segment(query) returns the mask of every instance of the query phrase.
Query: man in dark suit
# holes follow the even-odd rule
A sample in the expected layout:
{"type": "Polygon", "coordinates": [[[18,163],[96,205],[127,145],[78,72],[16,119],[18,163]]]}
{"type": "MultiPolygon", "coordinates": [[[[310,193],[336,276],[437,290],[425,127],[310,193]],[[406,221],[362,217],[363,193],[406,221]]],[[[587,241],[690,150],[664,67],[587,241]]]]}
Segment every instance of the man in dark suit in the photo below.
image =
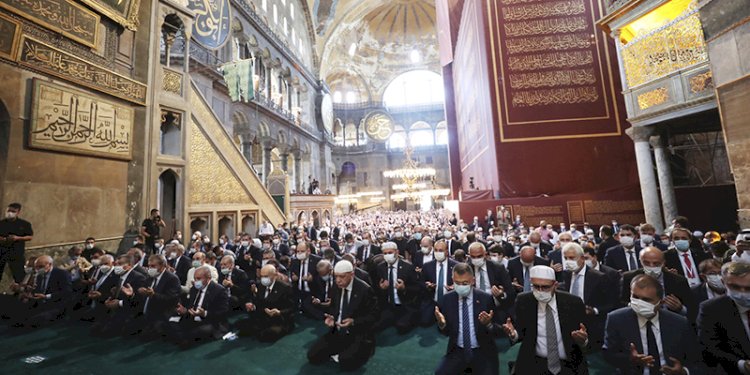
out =
{"type": "Polygon", "coordinates": [[[690,247],[691,234],[688,230],[680,228],[675,228],[671,233],[671,239],[675,247],[665,252],[665,265],[668,269],[672,269],[676,270],[678,274],[686,278],[691,288],[699,286],[702,283],[699,275],[699,264],[703,261],[712,257],[702,250],[692,250],[690,247]]]}
{"type": "Polygon", "coordinates": [[[317,241],[318,239],[318,228],[310,223],[306,229],[306,235],[308,240],[313,241],[317,241]]]}
{"type": "Polygon", "coordinates": [[[434,310],[447,293],[453,289],[452,271],[457,262],[447,256],[447,246],[445,240],[440,240],[435,243],[433,252],[434,260],[425,264],[421,270],[420,281],[424,283],[424,294],[422,298],[420,310],[420,323],[424,326],[428,326],[434,323],[434,310]]]}
{"type": "Polygon", "coordinates": [[[687,281],[684,277],[668,271],[665,267],[664,253],[660,250],[654,247],[650,247],[641,251],[640,260],[645,268],[628,272],[623,274],[620,300],[623,306],[628,304],[630,300],[630,284],[634,277],[641,274],[647,274],[657,279],[663,287],[666,295],[663,301],[662,307],[687,317],[689,322],[694,323],[697,312],[697,307],[694,303],[693,296],[687,281]]]}
{"type": "Polygon", "coordinates": [[[426,262],[434,261],[433,250],[434,243],[432,237],[426,236],[421,239],[419,251],[416,252],[414,258],[412,259],[412,263],[415,267],[418,273],[426,262]]]}
{"type": "Polygon", "coordinates": [[[621,273],[613,268],[607,266],[600,262],[598,257],[598,253],[596,249],[592,247],[584,246],[584,259],[588,267],[601,272],[605,274],[610,280],[610,284],[615,287],[617,287],[620,285],[621,273]]]}
{"type": "Polygon", "coordinates": [[[211,270],[206,266],[197,267],[194,275],[195,281],[187,297],[183,298],[182,303],[178,304],[176,311],[179,318],[170,318],[170,336],[182,349],[201,341],[220,338],[229,330],[229,326],[226,315],[229,310],[229,298],[225,288],[211,279],[211,270]]]}
{"type": "Polygon", "coordinates": [[[548,266],[550,261],[535,255],[536,251],[533,247],[529,246],[521,248],[518,256],[509,260],[508,263],[508,272],[512,285],[517,293],[527,292],[531,291],[530,273],[529,272],[532,267],[542,265],[548,266]]]}
{"type": "Polygon", "coordinates": [[[597,257],[600,261],[604,261],[606,254],[607,250],[620,244],[614,237],[614,232],[611,226],[606,225],[602,225],[599,230],[599,235],[602,241],[598,244],[597,251],[597,257]]]}
{"type": "Polygon", "coordinates": [[[132,255],[125,254],[118,257],[117,262],[113,269],[116,282],[110,293],[110,296],[104,303],[109,312],[107,318],[97,322],[92,327],[92,333],[96,335],[109,336],[126,333],[124,329],[127,324],[135,318],[139,311],[138,306],[137,290],[147,284],[147,277],[140,273],[135,271],[135,261],[132,255]]]}
{"type": "Polygon", "coordinates": [[[296,252],[296,258],[292,260],[290,269],[292,285],[295,292],[295,301],[299,307],[304,299],[310,298],[311,292],[310,285],[317,273],[316,265],[322,258],[310,253],[308,243],[302,242],[297,245],[296,252]]]}
{"type": "Polygon", "coordinates": [[[604,325],[607,314],[614,309],[617,303],[616,293],[611,293],[617,289],[617,284],[612,284],[610,279],[603,273],[588,267],[585,263],[581,246],[576,243],[570,242],[563,249],[565,270],[562,274],[563,283],[561,289],[582,299],[586,307],[586,315],[584,323],[588,329],[589,335],[593,348],[600,348],[604,337],[604,325]]]}
{"type": "Polygon", "coordinates": [[[473,374],[499,374],[499,363],[495,339],[501,332],[500,328],[493,320],[495,304],[491,295],[473,287],[476,281],[472,271],[472,266],[463,263],[454,265],[452,278],[455,286],[454,290],[446,294],[444,298],[434,310],[434,314],[441,333],[449,337],[447,350],[434,374],[449,375],[464,373],[465,369],[470,368],[473,374]]]}
{"type": "Polygon", "coordinates": [[[604,359],[611,365],[619,369],[622,374],[634,375],[677,374],[700,374],[705,373],[696,335],[692,327],[683,316],[659,308],[664,292],[659,282],[653,277],[646,275],[638,275],[631,281],[631,306],[621,308],[610,313],[606,322],[606,336],[603,348],[604,359]]]}
{"type": "Polygon", "coordinates": [[[639,244],[635,242],[635,230],[633,226],[626,224],[621,227],[619,235],[620,240],[620,244],[607,250],[604,259],[604,264],[621,272],[634,271],[642,267],[639,261],[639,255],[640,249],[639,244]]]}
{"type": "Polygon", "coordinates": [[[262,249],[254,245],[249,235],[246,234],[241,237],[241,241],[238,248],[235,250],[236,258],[236,263],[247,275],[250,280],[256,280],[257,271],[260,267],[262,260],[262,249]]]}
{"type": "Polygon", "coordinates": [[[638,229],[640,234],[638,244],[641,249],[651,246],[655,247],[663,251],[667,251],[670,247],[668,245],[661,242],[659,236],[656,235],[656,230],[654,226],[648,223],[645,223],[640,225],[638,229]]]}
{"type": "Polygon", "coordinates": [[[699,306],[703,302],[707,300],[723,296],[726,294],[726,288],[721,279],[721,271],[722,263],[715,259],[708,259],[701,262],[699,266],[700,277],[703,282],[698,286],[692,288],[694,303],[699,306]]]}
{"type": "Polygon", "coordinates": [[[469,249],[469,255],[471,264],[476,282],[475,288],[483,291],[493,296],[496,307],[495,318],[498,322],[503,322],[510,313],[516,294],[511,282],[511,279],[506,269],[502,264],[488,260],[486,249],[482,243],[473,243],[469,249]]]}
{"type": "Polygon", "coordinates": [[[471,231],[473,232],[468,232],[466,235],[466,242],[462,244],[462,248],[464,252],[468,254],[469,247],[475,242],[479,242],[485,245],[486,243],[481,239],[480,235],[475,232],[471,231]]]}
{"type": "Polygon", "coordinates": [[[461,245],[459,241],[455,239],[451,231],[447,231],[444,234],[444,239],[446,242],[447,248],[449,252],[449,255],[452,257],[456,250],[457,250],[461,249],[461,245]],[[450,235],[449,236],[445,236],[445,234],[447,234],[450,233],[450,235]]]}
{"type": "Polygon", "coordinates": [[[363,235],[362,245],[358,247],[356,257],[357,261],[357,265],[360,266],[368,260],[371,256],[377,255],[381,253],[381,249],[377,246],[372,244],[372,235],[368,232],[363,235]]]}
{"type": "Polygon", "coordinates": [[[322,259],[316,264],[317,273],[310,285],[311,292],[309,297],[302,301],[302,312],[308,316],[316,320],[323,320],[325,314],[329,312],[334,287],[335,287],[333,275],[333,265],[326,259],[322,259]]]}
{"type": "Polygon", "coordinates": [[[399,251],[395,242],[387,242],[382,245],[383,256],[386,261],[377,266],[377,283],[382,313],[377,326],[379,331],[389,326],[393,325],[400,334],[404,334],[410,331],[414,326],[418,317],[419,299],[421,288],[417,274],[413,265],[399,258],[399,251]]]}
{"type": "Polygon", "coordinates": [[[163,255],[153,255],[149,257],[148,279],[143,287],[138,288],[137,293],[139,301],[138,312],[134,319],[127,323],[124,332],[134,335],[143,332],[149,336],[154,337],[166,334],[165,329],[169,319],[177,305],[181,291],[181,285],[177,276],[167,271],[167,261],[163,255]]]}
{"type": "Polygon", "coordinates": [[[261,270],[260,284],[257,288],[257,293],[253,294],[251,301],[245,304],[249,317],[236,323],[241,335],[248,336],[256,336],[261,342],[273,342],[294,330],[294,316],[296,307],[291,286],[277,279],[277,269],[272,265],[266,265],[261,270]]]}
{"type": "Polygon", "coordinates": [[[548,253],[552,251],[553,247],[549,242],[543,241],[540,233],[535,231],[530,233],[527,242],[521,245],[521,249],[526,246],[531,246],[535,251],[535,255],[539,257],[546,258],[548,257],[548,253]]]}
{"type": "Polygon", "coordinates": [[[22,326],[34,328],[54,322],[64,317],[68,301],[72,294],[72,284],[70,275],[67,271],[53,267],[53,260],[49,255],[39,256],[35,261],[36,277],[34,289],[28,293],[22,306],[16,310],[16,316],[11,317],[15,326],[22,326]]]}
{"type": "Polygon", "coordinates": [[[502,327],[513,344],[521,341],[521,347],[513,370],[515,374],[588,374],[587,363],[583,353],[589,344],[588,335],[584,322],[585,314],[585,306],[582,300],[565,292],[557,291],[558,283],[553,269],[547,266],[535,266],[531,270],[532,293],[523,293],[518,295],[515,306],[517,319],[514,324],[509,317],[502,327]]]}
{"type": "Polygon", "coordinates": [[[218,283],[226,288],[229,295],[230,305],[230,309],[235,310],[243,308],[248,299],[248,295],[250,291],[250,282],[246,273],[241,269],[235,266],[235,262],[234,257],[230,255],[226,255],[221,260],[219,278],[218,283]]]}
{"type": "MultiPolygon", "coordinates": [[[[369,285],[372,286],[372,280],[368,272],[364,269],[359,267],[355,267],[355,276],[369,285]]],[[[346,260],[353,264],[356,264],[356,260],[354,254],[344,254],[340,260],[346,260]]],[[[365,264],[361,265],[364,266],[365,264]]]]}
{"type": "Polygon", "coordinates": [[[335,264],[335,273],[336,287],[332,296],[331,313],[326,315],[324,323],[331,330],[316,341],[308,351],[307,356],[310,363],[316,365],[326,362],[331,356],[338,355],[338,361],[342,370],[347,371],[355,370],[365,364],[375,349],[375,336],[373,328],[378,319],[379,310],[376,296],[372,288],[354,276],[354,267],[349,261],[343,260],[335,264]]]}
{"type": "Polygon", "coordinates": [[[127,254],[133,257],[134,261],[133,266],[133,271],[139,273],[145,277],[148,277],[146,268],[148,265],[148,256],[144,255],[144,251],[139,248],[132,248],[128,250],[127,254]]]}
{"type": "Polygon", "coordinates": [[[180,244],[171,244],[167,246],[167,257],[169,270],[177,275],[180,281],[181,285],[185,285],[187,281],[187,276],[188,272],[192,267],[192,260],[184,255],[184,246],[180,244]]]}
{"type": "Polygon", "coordinates": [[[109,254],[105,254],[98,258],[100,263],[90,278],[91,283],[86,292],[87,299],[85,303],[85,307],[79,311],[78,316],[81,320],[88,321],[99,321],[106,317],[107,309],[104,304],[112,295],[112,289],[118,285],[120,280],[113,272],[114,258],[109,254]]]}
{"type": "Polygon", "coordinates": [[[330,237],[328,232],[324,230],[320,232],[319,239],[321,241],[328,241],[329,245],[336,253],[337,254],[341,254],[341,250],[338,241],[330,237]]]}
{"type": "Polygon", "coordinates": [[[750,311],[750,300],[747,296],[750,291],[750,264],[737,262],[733,262],[722,265],[722,279],[727,289],[727,295],[705,301],[700,306],[700,310],[697,321],[698,333],[706,365],[713,367],[719,366],[728,374],[744,375],[750,373],[750,334],[748,326],[748,311],[750,311]]]}

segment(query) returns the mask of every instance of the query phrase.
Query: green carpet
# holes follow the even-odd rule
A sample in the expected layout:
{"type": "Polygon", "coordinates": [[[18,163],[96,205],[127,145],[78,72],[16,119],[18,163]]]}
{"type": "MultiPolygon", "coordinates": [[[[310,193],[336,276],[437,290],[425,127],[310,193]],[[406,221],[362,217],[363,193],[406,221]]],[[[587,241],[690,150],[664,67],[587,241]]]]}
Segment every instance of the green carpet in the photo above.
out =
{"type": "MultiPolygon", "coordinates": [[[[128,338],[99,339],[88,336],[88,324],[79,322],[63,322],[48,328],[22,332],[6,327],[0,328],[0,345],[2,352],[3,374],[105,374],[109,375],[126,374],[229,374],[278,375],[293,374],[308,375],[341,373],[334,362],[320,366],[310,366],[306,360],[306,352],[315,339],[326,330],[321,323],[300,317],[294,333],[271,345],[263,344],[251,339],[243,338],[233,341],[221,341],[211,342],[182,352],[171,344],[158,341],[146,342],[128,338]],[[23,360],[32,356],[46,357],[43,362],[31,364],[23,360]]],[[[366,365],[353,374],[394,374],[405,375],[432,374],[446,348],[447,338],[440,335],[435,328],[418,328],[406,335],[398,336],[393,328],[379,334],[376,352],[366,365]]],[[[507,374],[508,361],[515,359],[519,345],[509,348],[508,339],[499,339],[498,344],[500,349],[501,373],[507,374]]],[[[612,373],[598,353],[588,356],[592,374],[612,373]]]]}

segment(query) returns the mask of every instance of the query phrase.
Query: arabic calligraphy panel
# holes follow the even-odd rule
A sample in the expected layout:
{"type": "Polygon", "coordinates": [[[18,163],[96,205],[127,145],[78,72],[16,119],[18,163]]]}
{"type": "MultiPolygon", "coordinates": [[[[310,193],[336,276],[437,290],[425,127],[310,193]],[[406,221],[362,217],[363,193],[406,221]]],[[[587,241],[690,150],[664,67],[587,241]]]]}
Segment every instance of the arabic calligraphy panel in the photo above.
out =
{"type": "Polygon", "coordinates": [[[196,16],[193,28],[192,38],[205,47],[211,49],[217,49],[223,45],[227,41],[230,32],[231,16],[231,6],[229,0],[188,0],[188,8],[194,11],[196,16]]]}
{"type": "Polygon", "coordinates": [[[33,22],[60,33],[71,39],[90,47],[96,47],[100,17],[96,14],[70,0],[51,1],[47,0],[1,0],[0,6],[33,22]]]}
{"type": "Polygon", "coordinates": [[[36,79],[34,81],[31,125],[29,137],[30,147],[79,154],[128,160],[132,159],[132,135],[134,119],[134,112],[132,108],[108,101],[80,91],[36,79]]]}
{"type": "Polygon", "coordinates": [[[139,24],[138,13],[140,2],[140,0],[81,0],[85,3],[109,18],[130,30],[135,31],[139,24]]]}

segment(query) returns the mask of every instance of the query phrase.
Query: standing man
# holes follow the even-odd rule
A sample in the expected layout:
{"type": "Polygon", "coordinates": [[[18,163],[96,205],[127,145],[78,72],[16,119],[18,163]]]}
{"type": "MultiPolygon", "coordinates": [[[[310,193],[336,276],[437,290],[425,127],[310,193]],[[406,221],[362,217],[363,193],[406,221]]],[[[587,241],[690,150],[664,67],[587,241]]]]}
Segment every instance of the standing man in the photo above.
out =
{"type": "Polygon", "coordinates": [[[493,323],[495,304],[491,295],[473,287],[475,283],[472,266],[464,263],[453,266],[452,276],[454,284],[454,290],[448,293],[435,309],[434,312],[440,332],[449,337],[448,348],[435,373],[439,375],[449,375],[463,373],[466,368],[472,368],[472,374],[499,374],[499,361],[495,341],[495,337],[499,336],[500,328],[497,324],[493,323]]]}
{"type": "Polygon", "coordinates": [[[19,218],[22,206],[20,203],[11,203],[7,208],[5,218],[0,221],[0,278],[1,278],[7,263],[16,283],[21,283],[25,275],[24,269],[25,259],[25,243],[32,240],[33,236],[33,231],[31,223],[23,219],[19,218]]]}
{"type": "Polygon", "coordinates": [[[166,225],[160,216],[159,210],[154,208],[150,213],[151,216],[143,221],[139,234],[145,238],[145,245],[144,252],[148,255],[153,254],[155,241],[156,238],[160,237],[160,228],[164,228],[166,225]]]}
{"type": "Polygon", "coordinates": [[[588,374],[588,368],[583,352],[588,345],[588,333],[583,323],[585,318],[585,305],[581,299],[568,293],[557,290],[558,283],[553,269],[547,266],[535,266],[530,269],[531,275],[532,293],[522,293],[518,295],[515,306],[517,319],[515,324],[508,318],[503,328],[513,344],[522,342],[514,369],[515,374],[588,374]]]}

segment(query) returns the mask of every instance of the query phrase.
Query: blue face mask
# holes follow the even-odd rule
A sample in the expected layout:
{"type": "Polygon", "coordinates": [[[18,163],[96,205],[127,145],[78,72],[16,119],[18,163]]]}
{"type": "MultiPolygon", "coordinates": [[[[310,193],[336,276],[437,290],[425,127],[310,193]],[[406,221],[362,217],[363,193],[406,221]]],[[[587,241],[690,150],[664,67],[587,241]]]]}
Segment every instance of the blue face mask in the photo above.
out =
{"type": "Polygon", "coordinates": [[[201,280],[195,280],[194,285],[195,288],[199,290],[203,289],[203,281],[201,280]]]}
{"type": "Polygon", "coordinates": [[[740,292],[727,288],[726,294],[738,305],[746,308],[750,308],[750,293],[744,292],[740,292]]]}
{"type": "Polygon", "coordinates": [[[684,252],[688,250],[690,246],[690,242],[687,240],[676,240],[675,242],[674,240],[675,248],[678,250],[682,252],[684,252]]]}
{"type": "Polygon", "coordinates": [[[463,298],[468,296],[471,292],[471,285],[455,285],[454,289],[459,296],[463,298]]]}
{"type": "Polygon", "coordinates": [[[416,233],[412,236],[417,240],[421,240],[422,238],[422,233],[416,233]]]}

